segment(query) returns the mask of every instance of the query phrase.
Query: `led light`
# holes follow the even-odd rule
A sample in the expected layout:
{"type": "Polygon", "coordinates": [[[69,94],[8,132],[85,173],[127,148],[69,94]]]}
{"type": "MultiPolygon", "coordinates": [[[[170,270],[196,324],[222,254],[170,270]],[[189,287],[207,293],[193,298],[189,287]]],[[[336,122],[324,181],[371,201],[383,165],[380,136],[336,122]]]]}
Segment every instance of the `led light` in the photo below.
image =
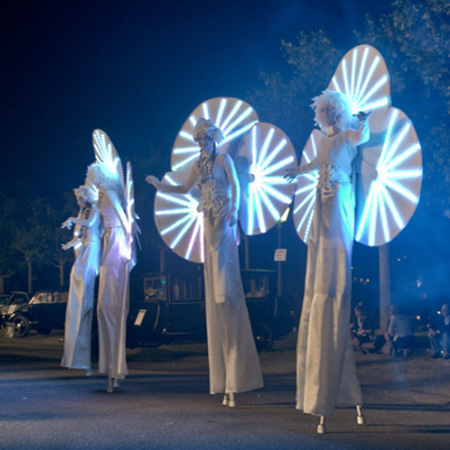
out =
{"type": "Polygon", "coordinates": [[[208,105],[206,102],[202,104],[203,118],[207,120],[211,119],[210,118],[208,105]]]}
{"type": "Polygon", "coordinates": [[[220,102],[220,104],[217,117],[215,123],[215,125],[219,128],[221,128],[221,122],[223,114],[224,111],[227,103],[227,99],[223,98],[220,102]]]}
{"type": "Polygon", "coordinates": [[[236,120],[223,131],[224,136],[228,137],[227,135],[235,128],[247,118],[252,112],[253,111],[251,107],[250,107],[239,116],[236,120]]]}
{"type": "Polygon", "coordinates": [[[236,102],[232,110],[227,117],[222,125],[221,129],[224,135],[225,135],[225,130],[229,123],[234,117],[235,116],[242,105],[244,103],[241,101],[237,101],[239,102],[236,102]]]}
{"type": "Polygon", "coordinates": [[[242,135],[248,131],[256,122],[251,122],[227,136],[224,140],[222,144],[228,143],[230,141],[242,135]]]}
{"type": "Polygon", "coordinates": [[[181,131],[180,134],[180,136],[193,142],[195,142],[195,141],[192,134],[185,131],[181,131]]]}
{"type": "Polygon", "coordinates": [[[173,166],[173,171],[177,171],[182,168],[189,164],[189,162],[190,162],[198,158],[199,156],[199,151],[198,153],[191,156],[180,162],[180,163],[173,166]]]}
{"type": "Polygon", "coordinates": [[[243,228],[247,234],[255,234],[264,232],[278,223],[281,215],[292,201],[292,196],[295,186],[284,179],[286,169],[296,164],[295,154],[291,144],[283,132],[273,125],[265,124],[256,124],[249,133],[249,137],[240,148],[238,158],[249,162],[248,173],[254,181],[247,185],[248,203],[242,202],[240,216],[243,228]]]}

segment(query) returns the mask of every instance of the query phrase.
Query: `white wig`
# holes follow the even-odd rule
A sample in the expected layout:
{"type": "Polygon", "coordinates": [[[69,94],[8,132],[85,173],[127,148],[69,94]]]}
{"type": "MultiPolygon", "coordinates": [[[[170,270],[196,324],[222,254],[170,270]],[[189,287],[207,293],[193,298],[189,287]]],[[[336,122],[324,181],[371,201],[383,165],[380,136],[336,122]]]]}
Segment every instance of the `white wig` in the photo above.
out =
{"type": "Polygon", "coordinates": [[[200,118],[197,123],[194,129],[193,136],[194,140],[198,142],[198,136],[203,130],[216,144],[220,144],[224,137],[222,132],[220,128],[216,127],[212,121],[208,119],[200,118]]]}
{"type": "Polygon", "coordinates": [[[78,186],[80,187],[74,189],[74,194],[78,197],[79,197],[83,198],[86,202],[90,204],[94,204],[98,199],[98,193],[95,188],[96,187],[92,188],[92,187],[85,184],[85,185],[78,186]]]}
{"type": "Polygon", "coordinates": [[[315,113],[314,122],[322,129],[327,129],[327,124],[322,121],[320,117],[319,112],[322,108],[331,107],[333,108],[336,114],[336,125],[343,129],[347,128],[350,125],[352,116],[351,115],[350,106],[345,95],[337,91],[326,89],[318,96],[314,97],[311,106],[315,113]]]}
{"type": "Polygon", "coordinates": [[[120,181],[116,175],[104,164],[96,162],[88,166],[85,184],[92,185],[103,191],[112,190],[116,191],[121,198],[124,195],[122,186],[120,181]]]}

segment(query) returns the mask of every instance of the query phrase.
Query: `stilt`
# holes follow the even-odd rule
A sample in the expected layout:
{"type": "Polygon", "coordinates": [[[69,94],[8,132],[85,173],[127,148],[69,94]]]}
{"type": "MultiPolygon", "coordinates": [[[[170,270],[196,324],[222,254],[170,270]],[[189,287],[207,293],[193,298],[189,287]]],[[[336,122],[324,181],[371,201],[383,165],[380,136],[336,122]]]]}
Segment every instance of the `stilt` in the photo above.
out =
{"type": "Polygon", "coordinates": [[[114,389],[118,389],[119,387],[119,380],[118,378],[114,378],[113,387],[114,389]]]}
{"type": "Polygon", "coordinates": [[[235,393],[231,392],[228,395],[228,406],[231,407],[235,407],[236,405],[235,397],[235,393]]]}
{"type": "Polygon", "coordinates": [[[357,413],[357,424],[360,425],[364,425],[365,423],[365,419],[364,415],[362,411],[362,406],[360,405],[356,405],[357,413]]]}
{"type": "Polygon", "coordinates": [[[107,393],[113,393],[113,378],[109,376],[108,375],[108,380],[107,393]]]}
{"type": "Polygon", "coordinates": [[[320,416],[320,421],[318,426],[317,427],[317,433],[320,434],[325,434],[326,432],[325,416],[320,416]]]}
{"type": "Polygon", "coordinates": [[[225,393],[223,398],[222,405],[224,406],[228,406],[228,395],[229,394],[225,393]]]}

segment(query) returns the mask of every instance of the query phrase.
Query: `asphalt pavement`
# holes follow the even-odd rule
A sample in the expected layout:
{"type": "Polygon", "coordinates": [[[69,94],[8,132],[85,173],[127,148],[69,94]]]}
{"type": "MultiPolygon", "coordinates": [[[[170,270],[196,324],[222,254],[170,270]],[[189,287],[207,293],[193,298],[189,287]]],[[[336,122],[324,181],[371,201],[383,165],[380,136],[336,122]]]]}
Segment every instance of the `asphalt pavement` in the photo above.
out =
{"type": "Polygon", "coordinates": [[[295,337],[277,343],[272,351],[260,355],[266,386],[261,390],[238,395],[236,408],[222,407],[220,396],[208,394],[208,364],[205,344],[168,346],[129,350],[128,355],[129,375],[114,394],[106,394],[106,378],[94,369],[93,376],[86,377],[83,372],[64,369],[59,366],[63,346],[61,333],[53,332],[47,336],[34,334],[22,339],[5,337],[0,330],[0,449],[18,450],[35,449],[241,449],[325,449],[329,450],[348,449],[450,449],[450,360],[430,359],[422,347],[411,357],[393,358],[387,355],[356,354],[357,368],[365,400],[366,425],[356,425],[355,409],[338,409],[327,423],[327,435],[316,435],[317,418],[294,410],[295,384],[295,337]]]}

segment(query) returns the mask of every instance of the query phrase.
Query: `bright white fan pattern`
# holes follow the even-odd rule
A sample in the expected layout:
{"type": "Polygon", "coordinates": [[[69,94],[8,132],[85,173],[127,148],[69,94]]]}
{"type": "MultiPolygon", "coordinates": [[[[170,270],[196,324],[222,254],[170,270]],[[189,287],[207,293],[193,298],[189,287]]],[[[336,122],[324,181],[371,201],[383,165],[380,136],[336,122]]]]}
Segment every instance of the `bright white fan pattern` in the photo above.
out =
{"type": "MultiPolygon", "coordinates": [[[[192,165],[197,161],[200,154],[198,143],[193,140],[193,133],[196,123],[201,117],[211,120],[224,133],[224,140],[216,149],[221,153],[227,153],[234,159],[241,185],[241,197],[239,217],[245,233],[250,235],[264,233],[277,223],[283,213],[291,202],[295,186],[288,184],[283,177],[287,168],[295,167],[297,163],[295,152],[287,136],[278,128],[269,124],[259,124],[256,112],[244,101],[234,98],[213,98],[202,103],[191,113],[178,134],[173,147],[171,159],[172,172],[165,174],[162,182],[174,185],[185,184],[192,165]]],[[[203,214],[197,210],[200,196],[199,189],[195,189],[188,194],[178,194],[157,192],[155,200],[155,220],[159,233],[166,244],[177,254],[187,260],[198,263],[204,261],[203,244],[203,214]]]]}
{"type": "MultiPolygon", "coordinates": [[[[112,176],[118,180],[121,187],[121,196],[122,194],[125,202],[125,210],[128,222],[127,226],[130,239],[128,251],[131,254],[127,255],[130,259],[129,270],[131,271],[137,262],[137,256],[136,245],[140,245],[138,236],[141,232],[137,222],[139,218],[135,211],[134,185],[132,173],[132,167],[130,162],[127,163],[127,171],[125,180],[122,162],[115,147],[106,132],[97,128],[93,133],[92,137],[95,157],[97,162],[105,166],[109,169],[112,176]]],[[[117,206],[119,209],[121,206],[117,206]]]]}
{"type": "MultiPolygon", "coordinates": [[[[210,119],[216,126],[220,128],[224,136],[224,140],[216,148],[221,153],[229,153],[233,158],[241,138],[258,120],[257,114],[250,105],[240,99],[224,97],[210,99],[202,103],[188,116],[177,136],[172,149],[171,162],[172,172],[165,175],[162,182],[174,185],[185,184],[192,165],[197,162],[200,155],[199,145],[193,138],[194,127],[200,118],[210,119]]],[[[197,211],[200,196],[200,192],[194,190],[187,194],[178,194],[157,192],[154,207],[155,220],[159,234],[167,245],[178,255],[192,262],[200,263],[204,261],[203,246],[203,214],[197,211]]]]}
{"type": "Polygon", "coordinates": [[[198,143],[193,140],[193,133],[195,126],[200,118],[209,119],[221,130],[224,136],[224,140],[217,146],[217,150],[221,153],[229,153],[233,158],[241,137],[258,121],[257,114],[250,105],[243,101],[236,98],[213,98],[202,103],[191,113],[183,125],[177,136],[172,150],[171,161],[171,167],[173,172],[184,171],[189,172],[190,168],[199,157],[199,148],[198,143]]]}
{"type": "Polygon", "coordinates": [[[357,169],[358,175],[356,186],[357,207],[356,212],[356,240],[370,246],[378,246],[390,241],[404,228],[412,216],[418,203],[420,194],[422,177],[422,163],[421,148],[413,124],[406,115],[398,109],[392,107],[385,110],[374,112],[369,118],[369,124],[371,132],[371,139],[359,148],[361,167],[357,169]],[[364,174],[366,162],[377,169],[378,174],[375,180],[364,174]]]}
{"type": "MultiPolygon", "coordinates": [[[[392,240],[407,224],[415,210],[419,200],[422,177],[422,164],[421,147],[412,123],[402,111],[391,107],[389,76],[385,63],[380,53],[371,46],[363,45],[350,50],[341,61],[328,88],[345,94],[355,115],[358,111],[373,112],[369,118],[370,140],[359,148],[355,163],[357,175],[356,182],[356,196],[357,200],[356,213],[355,240],[370,246],[380,246],[392,240]]],[[[294,221],[299,237],[307,244],[314,211],[317,174],[312,173],[299,176],[295,195],[294,214],[294,221]]],[[[309,163],[317,153],[318,143],[322,135],[321,131],[313,130],[302,155],[301,165],[309,163]]]]}
{"type": "MultiPolygon", "coordinates": [[[[203,237],[203,213],[197,211],[199,203],[199,192],[194,190],[187,194],[167,193],[157,192],[154,205],[154,213],[156,225],[160,235],[170,249],[183,258],[191,262],[200,263],[204,262],[203,237]]],[[[184,172],[170,172],[165,175],[161,182],[171,185],[178,185],[183,184],[187,181],[188,173],[184,172]]]]}
{"type": "Polygon", "coordinates": [[[297,167],[297,160],[294,148],[286,134],[276,126],[266,123],[259,123],[254,125],[248,133],[243,137],[235,159],[235,166],[241,181],[241,204],[239,212],[239,217],[242,228],[247,235],[254,235],[264,233],[274,226],[279,222],[282,215],[291,203],[295,185],[286,181],[284,177],[287,169],[297,167]]]}

